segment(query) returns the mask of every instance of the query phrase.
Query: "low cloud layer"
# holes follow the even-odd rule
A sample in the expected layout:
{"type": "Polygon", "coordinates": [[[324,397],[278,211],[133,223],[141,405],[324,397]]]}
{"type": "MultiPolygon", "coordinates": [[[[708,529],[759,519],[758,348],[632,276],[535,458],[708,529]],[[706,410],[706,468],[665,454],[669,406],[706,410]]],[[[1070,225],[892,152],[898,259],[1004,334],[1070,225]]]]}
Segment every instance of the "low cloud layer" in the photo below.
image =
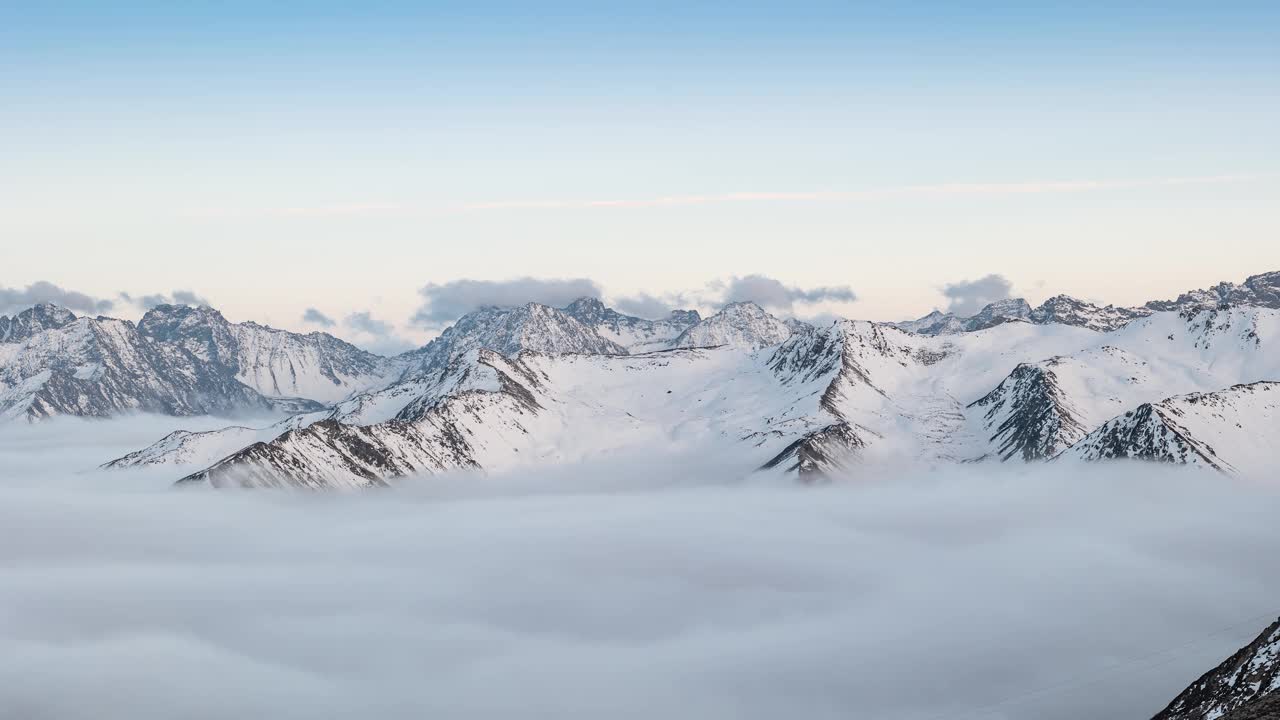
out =
{"type": "Polygon", "coordinates": [[[1086,474],[1053,466],[877,470],[829,487],[804,487],[742,478],[714,462],[658,452],[556,469],[491,477],[423,478],[389,491],[344,496],[170,489],[173,470],[104,475],[80,472],[190,421],[138,418],[111,423],[66,421],[0,431],[0,706],[19,717],[95,718],[357,717],[758,718],[1037,718],[1043,720],[1149,718],[1181,688],[1263,628],[1276,612],[1280,575],[1264,572],[1280,551],[1280,496],[1266,488],[1150,465],[1098,466],[1086,474]]]}
{"type": "Polygon", "coordinates": [[[52,303],[79,313],[88,314],[106,313],[113,309],[115,304],[112,300],[93,297],[82,292],[66,289],[47,281],[38,281],[23,288],[0,288],[0,315],[13,315],[39,303],[52,303]]]}
{"type": "Polygon", "coordinates": [[[949,284],[943,287],[942,292],[948,299],[947,311],[963,317],[974,315],[989,303],[1009,298],[1013,284],[1001,274],[991,274],[975,280],[967,280],[949,284]]]}
{"type": "Polygon", "coordinates": [[[463,279],[440,284],[431,283],[419,290],[425,302],[414,315],[413,322],[423,327],[436,328],[453,321],[465,314],[486,306],[512,307],[532,302],[561,307],[581,297],[600,297],[601,289],[597,283],[587,278],[545,279],[524,277],[501,281],[463,279]]]}

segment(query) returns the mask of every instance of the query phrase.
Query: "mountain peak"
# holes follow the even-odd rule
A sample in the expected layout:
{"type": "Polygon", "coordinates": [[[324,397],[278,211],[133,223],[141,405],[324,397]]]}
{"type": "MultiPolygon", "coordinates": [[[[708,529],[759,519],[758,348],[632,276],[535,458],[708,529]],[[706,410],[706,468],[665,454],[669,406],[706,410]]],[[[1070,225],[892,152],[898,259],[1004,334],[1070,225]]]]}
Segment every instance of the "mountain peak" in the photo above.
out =
{"type": "Polygon", "coordinates": [[[672,343],[672,347],[706,347],[724,345],[748,349],[757,349],[778,345],[792,335],[792,328],[785,322],[771,315],[757,304],[749,301],[729,303],[717,313],[688,328],[672,343]]]}
{"type": "Polygon", "coordinates": [[[598,321],[612,311],[598,298],[585,296],[575,300],[563,309],[567,314],[589,324],[594,321],[598,321]]]}
{"type": "Polygon", "coordinates": [[[77,316],[66,308],[50,303],[39,303],[11,317],[0,317],[0,342],[14,342],[25,339],[44,330],[63,328],[76,320],[77,316]]]}

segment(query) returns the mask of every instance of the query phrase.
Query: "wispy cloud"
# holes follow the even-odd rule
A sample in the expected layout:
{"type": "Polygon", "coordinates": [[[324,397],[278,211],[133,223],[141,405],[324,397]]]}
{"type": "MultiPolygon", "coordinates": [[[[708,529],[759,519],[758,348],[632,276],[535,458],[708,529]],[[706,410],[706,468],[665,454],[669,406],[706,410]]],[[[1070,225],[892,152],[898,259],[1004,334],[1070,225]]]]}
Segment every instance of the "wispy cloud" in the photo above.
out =
{"type": "Polygon", "coordinates": [[[480,201],[451,205],[432,205],[428,203],[362,202],[283,207],[237,211],[224,208],[203,209],[188,214],[225,217],[236,216],[269,215],[288,217],[324,217],[410,213],[428,213],[437,214],[521,210],[590,210],[655,208],[737,203],[829,202],[871,200],[908,196],[983,196],[1070,193],[1248,182],[1261,180],[1272,176],[1253,174],[1228,174],[1222,175],[1121,179],[1043,180],[1000,183],[943,183],[846,190],[786,191],[743,191],[723,193],[658,196],[643,198],[545,199],[513,199],[480,201]]]}
{"type": "Polygon", "coordinates": [[[563,209],[636,208],[744,202],[834,201],[917,195],[1000,195],[1062,193],[1200,184],[1244,182],[1260,179],[1258,175],[1216,175],[1208,176],[1100,180],[1032,181],[1009,183],[951,183],[912,185],[882,188],[854,190],[736,192],[633,199],[561,200],[519,200],[482,202],[463,205],[460,209],[468,211],[515,209],[563,209]]]}

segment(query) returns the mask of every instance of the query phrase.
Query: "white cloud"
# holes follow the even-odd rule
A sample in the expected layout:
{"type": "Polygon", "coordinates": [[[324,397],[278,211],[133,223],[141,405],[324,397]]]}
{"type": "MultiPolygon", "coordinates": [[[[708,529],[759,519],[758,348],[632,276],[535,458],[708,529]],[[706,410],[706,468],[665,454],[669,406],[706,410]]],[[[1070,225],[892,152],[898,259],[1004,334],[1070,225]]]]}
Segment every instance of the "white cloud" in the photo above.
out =
{"type": "Polygon", "coordinates": [[[430,283],[419,291],[426,301],[414,316],[414,323],[429,328],[439,327],[479,308],[488,306],[515,307],[532,301],[560,308],[581,297],[600,297],[602,288],[589,278],[547,279],[522,277],[503,281],[463,279],[442,283],[430,283]]]}
{"type": "Polygon", "coordinates": [[[301,318],[304,323],[316,324],[322,327],[331,328],[337,324],[334,320],[317,309],[312,307],[308,307],[301,318]]]}
{"type": "Polygon", "coordinates": [[[604,462],[507,476],[427,478],[394,490],[352,496],[171,490],[172,471],[103,475],[78,473],[190,421],[140,418],[108,423],[64,421],[0,431],[0,706],[24,717],[91,718],[361,717],[754,718],[1013,718],[1150,717],[1189,682],[1263,627],[1280,593],[1280,576],[1264,572],[1280,551],[1280,497],[1269,489],[1148,465],[1099,466],[1084,474],[1055,466],[962,468],[939,472],[899,468],[826,488],[744,482],[713,459],[649,452],[604,462]]]}
{"type": "Polygon", "coordinates": [[[1013,283],[1000,274],[990,274],[979,279],[962,281],[945,285],[941,292],[950,300],[946,311],[962,317],[974,315],[991,302],[1009,298],[1013,283]]]}
{"type": "Polygon", "coordinates": [[[66,289],[47,281],[38,281],[23,288],[8,288],[0,287],[0,315],[15,314],[40,303],[52,303],[76,312],[93,314],[109,312],[115,304],[110,300],[97,298],[81,292],[66,289]]]}
{"type": "Polygon", "coordinates": [[[731,278],[725,285],[724,302],[751,301],[765,308],[789,314],[797,303],[810,304],[825,302],[839,302],[846,303],[855,301],[857,297],[851,287],[839,286],[805,288],[786,285],[774,278],[759,274],[753,274],[745,276],[731,278]]]}

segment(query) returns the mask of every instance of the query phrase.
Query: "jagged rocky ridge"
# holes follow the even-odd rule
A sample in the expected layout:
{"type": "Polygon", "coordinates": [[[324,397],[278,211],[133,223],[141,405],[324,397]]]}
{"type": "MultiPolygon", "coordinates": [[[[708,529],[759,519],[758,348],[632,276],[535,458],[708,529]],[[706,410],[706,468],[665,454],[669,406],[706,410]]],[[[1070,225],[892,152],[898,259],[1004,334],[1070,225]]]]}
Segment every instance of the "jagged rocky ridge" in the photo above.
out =
{"type": "MultiPolygon", "coordinates": [[[[1155,314],[1109,334],[1071,326],[1004,323],[982,333],[928,337],[869,322],[840,321],[821,328],[797,324],[783,343],[757,350],[729,345],[629,354],[472,351],[454,360],[447,373],[429,382],[413,377],[345,403],[350,414],[311,414],[306,422],[276,426],[265,439],[188,478],[188,482],[356,487],[385,483],[402,474],[475,469],[498,470],[524,464],[573,460],[621,448],[690,443],[741,455],[743,467],[813,479],[854,471],[861,460],[904,456],[928,460],[1097,458],[1070,453],[1102,424],[1143,403],[1158,403],[1172,396],[1280,376],[1280,357],[1268,350],[1280,331],[1280,312],[1258,308],[1155,314]],[[395,402],[372,399],[395,388],[402,393],[395,402]],[[1002,379],[997,372],[1008,362],[1015,368],[1002,379]]],[[[1251,471],[1257,467],[1238,451],[1276,428],[1271,410],[1250,415],[1247,429],[1236,427],[1239,418],[1220,408],[1194,433],[1237,437],[1228,454],[1221,439],[1213,441],[1222,472],[1251,471]]],[[[1180,462],[1190,458],[1173,454],[1151,458],[1180,462]]]]}
{"type": "MultiPolygon", "coordinates": [[[[528,463],[557,462],[656,443],[661,447],[708,443],[707,450],[739,456],[745,471],[779,472],[809,478],[856,472],[860,462],[903,457],[932,462],[990,459],[1027,461],[1134,457],[1193,463],[1194,453],[1144,451],[1139,432],[1119,433],[1124,414],[1190,394],[1211,394],[1280,377],[1280,358],[1272,346],[1280,332],[1280,311],[1248,306],[1200,306],[1178,312],[1153,312],[1103,333],[1085,323],[1031,322],[1040,311],[1012,301],[983,314],[984,331],[929,336],[875,323],[840,321],[820,327],[773,317],[755,305],[734,304],[707,318],[680,311],[660,320],[633,319],[586,298],[561,309],[532,304],[511,308],[486,308],[465,317],[424,348],[384,362],[391,372],[334,402],[301,404],[291,416],[266,427],[232,427],[206,432],[178,431],[107,465],[171,464],[189,473],[233,459],[249,484],[272,484],[266,476],[283,471],[285,484],[363,486],[388,481],[400,474],[471,469],[495,470],[528,463]],[[1091,435],[1113,420],[1109,442],[1099,445],[1091,435]],[[324,461],[346,468],[335,475],[314,464],[324,461]],[[336,445],[319,453],[316,443],[336,445]]],[[[294,346],[307,338],[248,324],[232,325],[208,308],[165,308],[132,327],[141,352],[167,353],[222,380],[242,394],[216,409],[241,404],[295,402],[269,396],[303,384],[281,384],[264,348],[285,348],[284,357],[300,357],[294,346]]],[[[1212,445],[1215,459],[1204,466],[1227,472],[1252,472],[1258,465],[1238,449],[1275,428],[1270,411],[1255,413],[1234,424],[1222,409],[1189,429],[1194,446],[1212,445]]],[[[45,308],[3,324],[13,341],[0,344],[0,357],[30,357],[30,339],[58,337],[90,321],[45,308]]],[[[1079,307],[1055,297],[1048,317],[1064,317],[1079,307]]],[[[336,384],[323,370],[298,375],[336,384]]],[[[178,413],[209,412],[208,405],[176,408],[178,413]]],[[[215,473],[193,475],[216,484],[215,473]]],[[[75,372],[93,374],[73,360],[75,372]]],[[[24,363],[0,364],[8,372],[24,363]]]]}
{"type": "Polygon", "coordinates": [[[384,382],[399,371],[396,362],[367,353],[325,334],[298,335],[250,323],[232,324],[213,309],[163,305],[150,310],[138,324],[119,319],[78,317],[64,309],[44,303],[0,323],[6,340],[0,343],[0,418],[37,420],[57,415],[104,417],[124,412],[141,411],[179,416],[313,410],[357,390],[384,382]]]}
{"type": "Polygon", "coordinates": [[[1270,625],[1255,639],[1191,684],[1151,720],[1268,720],[1280,717],[1280,619],[1270,625]]]}
{"type": "Polygon", "coordinates": [[[1085,460],[1134,459],[1204,466],[1218,471],[1259,473],[1273,466],[1268,440],[1280,430],[1280,382],[1259,381],[1214,392],[1189,394],[1142,405],[1102,424],[1066,451],[1067,456],[1085,460]]]}
{"type": "Polygon", "coordinates": [[[977,315],[962,317],[936,310],[921,318],[888,324],[914,333],[928,335],[950,334],[983,330],[1005,322],[1022,321],[1038,324],[1054,323],[1082,327],[1103,332],[1113,331],[1154,312],[1197,311],[1235,307],[1259,307],[1280,309],[1280,271],[1247,277],[1240,285],[1225,281],[1207,289],[1194,290],[1183,293],[1175,300],[1151,301],[1140,307],[1101,306],[1065,295],[1053,296],[1033,310],[1022,298],[996,301],[984,307],[977,315]]]}

